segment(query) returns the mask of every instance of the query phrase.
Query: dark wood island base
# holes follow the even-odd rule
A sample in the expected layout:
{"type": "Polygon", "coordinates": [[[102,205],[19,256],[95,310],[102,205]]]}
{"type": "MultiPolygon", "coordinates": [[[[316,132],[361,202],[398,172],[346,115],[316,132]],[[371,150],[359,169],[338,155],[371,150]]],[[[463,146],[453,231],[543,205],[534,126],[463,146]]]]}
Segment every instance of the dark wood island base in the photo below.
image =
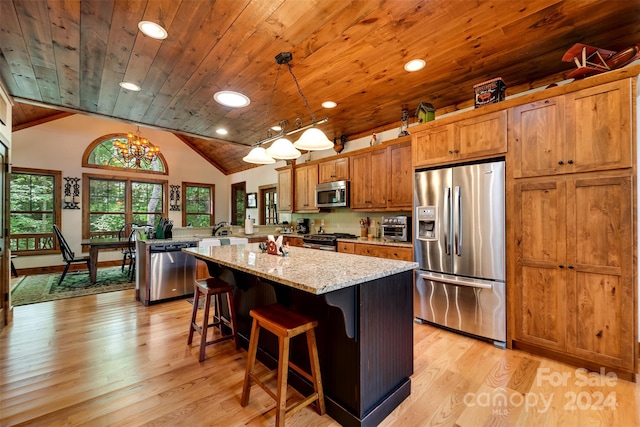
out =
{"type": "MultiPolygon", "coordinates": [[[[412,392],[410,376],[413,372],[413,352],[412,271],[410,270],[318,295],[285,285],[198,257],[207,263],[211,274],[235,285],[234,301],[241,345],[247,349],[251,328],[251,319],[249,312],[252,308],[277,302],[294,310],[317,319],[319,323],[316,333],[327,413],[343,426],[377,426],[412,392]]],[[[259,341],[258,359],[271,369],[276,367],[277,340],[269,334],[262,334],[259,341]]],[[[305,340],[298,337],[291,342],[291,360],[305,369],[310,369],[305,340]]],[[[291,369],[289,383],[305,396],[312,391],[311,383],[291,369]]]]}

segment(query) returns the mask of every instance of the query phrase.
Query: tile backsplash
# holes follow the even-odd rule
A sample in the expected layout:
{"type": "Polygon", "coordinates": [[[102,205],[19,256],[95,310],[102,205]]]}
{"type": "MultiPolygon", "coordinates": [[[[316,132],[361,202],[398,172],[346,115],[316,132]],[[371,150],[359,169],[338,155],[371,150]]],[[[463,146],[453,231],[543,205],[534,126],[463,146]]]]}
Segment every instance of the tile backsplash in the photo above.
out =
{"type": "MultiPolygon", "coordinates": [[[[332,212],[312,214],[292,214],[292,218],[290,222],[295,225],[297,218],[309,218],[311,225],[311,233],[317,233],[320,226],[323,226],[325,233],[333,233],[337,232],[354,234],[360,236],[360,219],[369,217],[371,225],[379,226],[377,225],[382,222],[382,216],[411,215],[411,212],[353,212],[347,209],[337,209],[332,212]]],[[[370,234],[373,231],[369,230],[370,234]]]]}

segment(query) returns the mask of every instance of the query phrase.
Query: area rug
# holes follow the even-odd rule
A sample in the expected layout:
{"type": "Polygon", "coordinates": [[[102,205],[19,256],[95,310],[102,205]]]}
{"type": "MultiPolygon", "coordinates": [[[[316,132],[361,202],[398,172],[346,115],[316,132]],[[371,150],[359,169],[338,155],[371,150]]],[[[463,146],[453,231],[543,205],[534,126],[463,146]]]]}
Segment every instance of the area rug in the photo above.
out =
{"type": "Polygon", "coordinates": [[[98,268],[97,275],[97,280],[96,284],[91,284],[88,271],[68,273],[62,283],[58,285],[61,273],[26,276],[12,291],[12,305],[17,306],[95,294],[131,289],[135,288],[135,281],[130,281],[126,268],[123,274],[120,267],[98,268]]]}

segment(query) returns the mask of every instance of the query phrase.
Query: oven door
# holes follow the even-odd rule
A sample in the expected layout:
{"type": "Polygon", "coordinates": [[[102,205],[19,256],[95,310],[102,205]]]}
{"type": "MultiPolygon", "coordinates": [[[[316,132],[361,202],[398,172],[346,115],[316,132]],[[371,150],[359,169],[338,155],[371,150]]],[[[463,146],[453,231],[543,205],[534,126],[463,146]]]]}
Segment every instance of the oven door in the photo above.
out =
{"type": "Polygon", "coordinates": [[[382,225],[383,234],[383,238],[388,240],[401,241],[407,241],[407,227],[404,225],[382,225]]]}

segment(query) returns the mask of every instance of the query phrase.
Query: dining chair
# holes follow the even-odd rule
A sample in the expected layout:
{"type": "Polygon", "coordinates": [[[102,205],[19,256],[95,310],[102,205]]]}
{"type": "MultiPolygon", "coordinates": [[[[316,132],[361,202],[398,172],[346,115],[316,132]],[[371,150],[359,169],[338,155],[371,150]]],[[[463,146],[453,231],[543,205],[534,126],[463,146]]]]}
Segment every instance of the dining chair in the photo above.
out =
{"type": "Polygon", "coordinates": [[[59,244],[63,259],[66,263],[66,265],[61,276],[59,280],[58,285],[60,285],[64,279],[72,263],[86,263],[88,271],[90,268],[90,260],[89,256],[76,257],[74,253],[70,248],[68,244],[57,225],[54,224],[53,227],[55,233],[59,244]]]}
{"type": "Polygon", "coordinates": [[[121,252],[123,256],[121,270],[123,273],[128,260],[129,264],[128,274],[131,274],[132,265],[135,261],[135,242],[132,242],[132,236],[139,224],[133,223],[127,223],[120,228],[118,236],[120,240],[128,239],[128,245],[122,248],[121,252]]]}

